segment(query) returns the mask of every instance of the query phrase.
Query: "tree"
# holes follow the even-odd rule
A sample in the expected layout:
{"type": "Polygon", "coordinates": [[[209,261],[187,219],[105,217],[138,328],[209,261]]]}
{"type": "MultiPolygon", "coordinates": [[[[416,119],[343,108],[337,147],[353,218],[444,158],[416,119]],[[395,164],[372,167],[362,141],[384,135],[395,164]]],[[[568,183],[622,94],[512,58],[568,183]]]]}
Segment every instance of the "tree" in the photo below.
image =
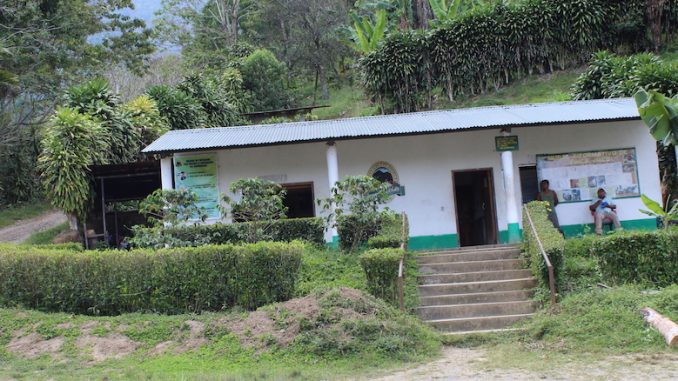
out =
{"type": "MultiPolygon", "coordinates": [[[[109,148],[106,128],[89,116],[71,108],[58,108],[45,131],[45,135],[42,144],[42,150],[38,162],[45,193],[50,200],[52,204],[72,216],[81,218],[85,216],[90,205],[90,186],[89,175],[90,167],[95,164],[106,164],[106,153],[109,148]]],[[[75,228],[74,220],[71,218],[71,227],[75,228]]]]}
{"type": "Polygon", "coordinates": [[[141,133],[133,124],[130,115],[120,107],[118,96],[111,90],[106,80],[99,78],[87,82],[81,85],[72,86],[66,93],[66,106],[92,117],[107,129],[108,144],[107,161],[113,164],[134,162],[141,149],[141,133]]]}
{"type": "MultiPolygon", "coordinates": [[[[147,59],[154,49],[150,41],[150,30],[146,29],[143,21],[123,15],[123,10],[132,6],[131,0],[3,0],[0,6],[0,69],[3,83],[0,87],[0,155],[7,155],[13,152],[23,152],[35,154],[39,130],[50,118],[64,90],[81,78],[94,76],[111,65],[121,64],[138,73],[143,72],[147,59]]],[[[35,175],[35,166],[28,165],[21,173],[13,171],[2,173],[18,178],[27,178],[35,175]]],[[[36,193],[28,191],[22,193],[29,195],[36,193]]]]}
{"type": "Polygon", "coordinates": [[[193,75],[185,78],[177,87],[177,89],[184,92],[200,102],[201,106],[207,117],[206,123],[207,127],[224,127],[233,125],[240,119],[234,107],[228,101],[232,98],[228,92],[227,88],[220,83],[220,78],[209,77],[202,75],[193,75]]]}
{"type": "Polygon", "coordinates": [[[194,66],[203,67],[216,67],[223,66],[231,58],[230,49],[238,44],[241,34],[244,33],[243,24],[253,13],[253,0],[162,0],[162,9],[157,13],[156,26],[156,34],[161,41],[182,47],[183,56],[194,66]]]}
{"type": "Polygon", "coordinates": [[[206,126],[208,117],[202,108],[200,102],[183,91],[167,86],[161,85],[152,87],[147,92],[148,96],[156,102],[160,114],[167,120],[170,130],[178,130],[198,128],[202,128],[206,126]]]}
{"type": "Polygon", "coordinates": [[[196,193],[188,189],[170,190],[157,189],[139,204],[139,210],[140,214],[144,215],[153,226],[160,227],[166,225],[173,227],[191,220],[200,221],[204,221],[207,217],[205,209],[197,206],[199,199],[196,193]]]}
{"type": "Polygon", "coordinates": [[[331,190],[331,197],[317,201],[319,206],[326,212],[327,225],[338,229],[343,245],[349,245],[344,249],[354,250],[372,236],[378,232],[382,217],[380,208],[392,199],[393,195],[389,193],[389,184],[368,176],[350,176],[336,183],[331,190]]]}
{"type": "Polygon", "coordinates": [[[161,116],[155,101],[146,95],[142,95],[121,106],[123,110],[128,114],[134,127],[139,133],[142,145],[142,148],[150,144],[170,129],[165,118],[161,116]]]}
{"type": "Polygon", "coordinates": [[[234,222],[245,222],[249,223],[244,230],[246,242],[254,242],[272,239],[270,234],[275,221],[286,217],[287,209],[284,204],[286,192],[280,185],[273,182],[256,178],[238,180],[229,186],[230,192],[236,195],[237,199],[233,199],[227,195],[222,195],[222,200],[225,204],[222,208],[223,217],[231,217],[234,222]]]}
{"type": "Polygon", "coordinates": [[[285,108],[290,105],[290,96],[286,86],[285,81],[287,74],[285,65],[278,61],[273,53],[264,49],[259,49],[246,58],[241,65],[241,69],[243,81],[243,88],[250,93],[250,97],[252,102],[252,107],[255,111],[272,110],[285,108]]]}

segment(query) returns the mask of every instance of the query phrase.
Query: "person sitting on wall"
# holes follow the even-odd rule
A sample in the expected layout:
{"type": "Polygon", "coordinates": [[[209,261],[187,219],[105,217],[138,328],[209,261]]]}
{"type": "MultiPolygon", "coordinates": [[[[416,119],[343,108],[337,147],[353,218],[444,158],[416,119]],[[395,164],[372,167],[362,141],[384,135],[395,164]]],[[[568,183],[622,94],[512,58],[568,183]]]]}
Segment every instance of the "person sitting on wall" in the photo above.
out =
{"type": "Polygon", "coordinates": [[[606,195],[606,191],[601,187],[597,192],[598,200],[593,200],[589,208],[594,215],[595,227],[595,233],[598,235],[602,235],[602,225],[604,220],[607,219],[611,220],[616,230],[621,229],[621,225],[617,214],[615,213],[616,207],[606,195]]]}
{"type": "Polygon", "coordinates": [[[543,201],[548,202],[549,206],[549,210],[548,217],[552,223],[554,227],[560,231],[560,227],[558,218],[556,212],[555,207],[559,204],[559,200],[557,195],[554,191],[550,189],[550,184],[549,180],[542,180],[540,183],[540,191],[535,198],[539,201],[543,201]]]}

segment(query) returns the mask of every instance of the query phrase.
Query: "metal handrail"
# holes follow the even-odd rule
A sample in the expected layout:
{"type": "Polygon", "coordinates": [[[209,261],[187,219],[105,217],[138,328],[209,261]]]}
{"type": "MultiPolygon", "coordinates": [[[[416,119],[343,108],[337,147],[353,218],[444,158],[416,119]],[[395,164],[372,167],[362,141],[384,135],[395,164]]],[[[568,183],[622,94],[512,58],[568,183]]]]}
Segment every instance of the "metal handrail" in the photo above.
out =
{"type": "Polygon", "coordinates": [[[401,242],[400,248],[403,252],[403,255],[400,260],[399,264],[398,275],[396,284],[397,288],[399,304],[401,310],[405,311],[404,300],[404,262],[407,249],[407,239],[409,234],[407,226],[407,216],[403,211],[402,215],[401,242]]]}
{"type": "Polygon", "coordinates": [[[550,294],[550,299],[552,304],[555,304],[557,301],[557,297],[555,280],[554,269],[550,260],[544,249],[543,245],[535,227],[528,209],[526,204],[523,208],[526,215],[533,234],[540,250],[548,271],[550,294]]]}

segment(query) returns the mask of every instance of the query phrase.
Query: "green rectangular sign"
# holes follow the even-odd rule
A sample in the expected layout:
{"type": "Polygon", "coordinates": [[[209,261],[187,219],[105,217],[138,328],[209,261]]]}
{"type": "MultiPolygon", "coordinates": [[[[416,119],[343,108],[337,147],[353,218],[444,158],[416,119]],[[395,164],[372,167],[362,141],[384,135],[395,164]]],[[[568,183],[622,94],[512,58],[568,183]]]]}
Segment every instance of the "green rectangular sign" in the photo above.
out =
{"type": "Polygon", "coordinates": [[[496,150],[501,152],[506,151],[517,151],[519,148],[519,143],[518,136],[514,135],[510,135],[508,136],[499,136],[495,137],[496,150]]]}
{"type": "Polygon", "coordinates": [[[187,189],[192,191],[197,194],[198,199],[197,206],[205,209],[208,218],[220,218],[220,212],[218,207],[219,203],[219,193],[217,179],[217,175],[216,154],[203,154],[199,155],[190,155],[174,156],[174,163],[175,189],[187,189]]]}

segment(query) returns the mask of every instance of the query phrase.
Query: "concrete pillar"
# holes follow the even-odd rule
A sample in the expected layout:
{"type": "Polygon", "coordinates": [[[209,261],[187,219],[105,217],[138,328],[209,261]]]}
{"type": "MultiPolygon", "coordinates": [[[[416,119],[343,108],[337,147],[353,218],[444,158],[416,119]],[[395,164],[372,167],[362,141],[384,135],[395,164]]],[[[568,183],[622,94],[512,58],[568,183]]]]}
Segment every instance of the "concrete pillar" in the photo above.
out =
{"type": "Polygon", "coordinates": [[[501,159],[506,199],[506,214],[508,225],[508,243],[516,243],[521,241],[519,218],[518,202],[515,190],[515,182],[513,158],[513,153],[510,151],[505,151],[501,153],[501,159]]]}
{"type": "Polygon", "coordinates": [[[171,157],[165,157],[161,158],[161,185],[163,190],[169,190],[173,189],[173,177],[172,162],[173,158],[171,157]]]}
{"type": "MultiPolygon", "coordinates": [[[[327,143],[326,160],[327,164],[327,168],[328,180],[330,192],[335,185],[339,180],[338,160],[337,153],[336,143],[332,141],[327,143]]],[[[336,227],[331,227],[330,231],[332,242],[338,236],[336,227]]],[[[335,205],[331,205],[330,214],[334,215],[335,211],[335,205]]],[[[332,226],[334,224],[334,220],[329,222],[332,226]]]]}

